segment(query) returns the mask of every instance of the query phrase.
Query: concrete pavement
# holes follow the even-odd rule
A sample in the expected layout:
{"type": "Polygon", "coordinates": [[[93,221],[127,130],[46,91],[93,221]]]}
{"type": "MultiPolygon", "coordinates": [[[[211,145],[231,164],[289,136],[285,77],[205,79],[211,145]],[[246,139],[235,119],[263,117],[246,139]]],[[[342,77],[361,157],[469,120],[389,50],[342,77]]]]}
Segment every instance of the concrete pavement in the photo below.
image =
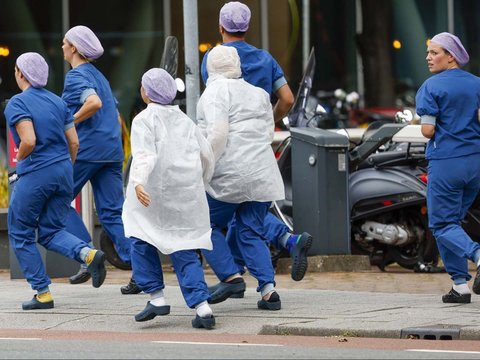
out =
{"type": "MultiPolygon", "coordinates": [[[[218,324],[212,332],[236,334],[270,334],[326,336],[348,336],[398,338],[417,337],[423,339],[480,339],[480,296],[472,295],[472,304],[443,304],[440,296],[451,288],[448,274],[417,274],[391,265],[384,273],[373,267],[369,271],[308,273],[303,281],[295,282],[286,274],[277,275],[277,288],[282,300],[282,309],[278,311],[264,311],[257,309],[256,304],[259,296],[255,291],[255,279],[246,274],[247,290],[243,299],[230,299],[220,304],[212,305],[218,324]]],[[[89,284],[70,285],[67,278],[54,279],[51,288],[56,307],[50,310],[22,311],[21,302],[30,299],[34,293],[25,280],[10,280],[9,270],[0,272],[0,290],[2,301],[0,312],[0,335],[14,329],[103,331],[136,332],[184,332],[205,331],[193,329],[190,322],[194,315],[194,311],[186,307],[174,276],[167,268],[165,279],[167,285],[165,295],[172,308],[170,316],[158,317],[151,321],[140,323],[134,322],[134,315],[144,307],[149,298],[147,294],[131,295],[121,295],[119,287],[128,282],[130,273],[109,267],[107,278],[102,288],[96,289],[89,284]]],[[[208,269],[205,277],[210,285],[215,283],[215,278],[208,269]]]]}

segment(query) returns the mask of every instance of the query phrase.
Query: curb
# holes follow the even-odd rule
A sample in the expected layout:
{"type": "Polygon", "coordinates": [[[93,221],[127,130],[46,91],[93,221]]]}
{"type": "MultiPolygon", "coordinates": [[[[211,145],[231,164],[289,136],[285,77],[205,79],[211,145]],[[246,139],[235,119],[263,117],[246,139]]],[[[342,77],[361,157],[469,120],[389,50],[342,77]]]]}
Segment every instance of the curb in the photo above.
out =
{"type": "Polygon", "coordinates": [[[397,330],[380,330],[374,329],[370,330],[350,328],[305,328],[293,326],[277,325],[264,325],[259,334],[262,335],[274,335],[307,336],[334,337],[336,336],[341,337],[355,337],[378,338],[400,338],[401,331],[397,330]]]}
{"type": "Polygon", "coordinates": [[[480,340],[480,331],[457,325],[452,326],[436,325],[421,327],[411,327],[398,330],[372,329],[346,328],[308,328],[286,325],[264,325],[258,335],[306,336],[335,337],[354,337],[377,338],[432,340],[480,340]]]}
{"type": "MultiPolygon", "coordinates": [[[[317,273],[324,272],[350,272],[371,271],[371,266],[370,261],[368,256],[360,255],[317,255],[315,256],[308,256],[308,268],[307,272],[313,272],[317,273]]],[[[291,271],[291,258],[280,258],[277,262],[276,273],[281,274],[289,274],[291,271]]]]}

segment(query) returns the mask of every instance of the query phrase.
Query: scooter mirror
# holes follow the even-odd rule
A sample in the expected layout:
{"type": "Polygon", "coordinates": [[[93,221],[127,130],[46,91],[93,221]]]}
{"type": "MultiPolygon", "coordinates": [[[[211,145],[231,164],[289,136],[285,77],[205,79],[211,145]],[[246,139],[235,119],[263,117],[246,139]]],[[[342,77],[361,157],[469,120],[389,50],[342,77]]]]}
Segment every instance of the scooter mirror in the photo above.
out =
{"type": "Polygon", "coordinates": [[[180,92],[184,92],[185,90],[185,84],[183,80],[179,78],[177,78],[176,77],[175,82],[177,86],[177,91],[180,92]]]}
{"type": "Polygon", "coordinates": [[[360,97],[358,93],[354,91],[354,92],[347,94],[346,99],[347,103],[351,104],[355,104],[359,101],[360,97]]]}
{"type": "Polygon", "coordinates": [[[411,110],[407,109],[400,112],[400,111],[395,114],[395,120],[400,123],[406,123],[411,122],[413,118],[413,114],[411,110]]]}
{"type": "Polygon", "coordinates": [[[340,100],[344,100],[347,94],[346,93],[343,89],[336,89],[334,92],[335,97],[340,100]]]}

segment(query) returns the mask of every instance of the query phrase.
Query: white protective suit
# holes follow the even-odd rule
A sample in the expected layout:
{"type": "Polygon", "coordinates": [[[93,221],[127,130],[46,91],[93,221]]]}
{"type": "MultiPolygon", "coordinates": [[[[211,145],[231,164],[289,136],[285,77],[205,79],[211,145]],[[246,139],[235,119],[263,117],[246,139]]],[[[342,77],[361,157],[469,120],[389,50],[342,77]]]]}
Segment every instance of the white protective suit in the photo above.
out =
{"type": "Polygon", "coordinates": [[[139,238],[153,245],[165,254],[188,249],[212,249],[209,212],[204,183],[208,182],[213,172],[214,160],[211,148],[195,123],[176,106],[149,103],[147,107],[133,119],[131,131],[131,145],[133,158],[122,216],[126,236],[139,238]],[[140,183],[150,195],[151,203],[149,207],[145,207],[137,200],[135,188],[140,183]]]}
{"type": "Polygon", "coordinates": [[[271,145],[273,140],[274,124],[272,106],[269,99],[269,95],[262,89],[254,86],[241,79],[228,79],[220,74],[215,74],[209,68],[209,77],[206,88],[201,97],[197,106],[197,113],[198,125],[211,145],[216,160],[214,175],[206,188],[209,195],[218,200],[231,203],[240,203],[250,201],[265,202],[284,199],[285,195],[283,182],[271,145]]]}

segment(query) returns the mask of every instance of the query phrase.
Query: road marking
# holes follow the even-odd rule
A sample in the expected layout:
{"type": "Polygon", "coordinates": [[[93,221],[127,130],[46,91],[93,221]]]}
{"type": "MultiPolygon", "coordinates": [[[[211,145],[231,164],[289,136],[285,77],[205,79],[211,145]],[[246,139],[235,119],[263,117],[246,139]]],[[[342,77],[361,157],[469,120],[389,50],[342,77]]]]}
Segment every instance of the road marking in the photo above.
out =
{"type": "Polygon", "coordinates": [[[0,339],[1,340],[17,340],[34,341],[38,341],[43,339],[39,338],[13,338],[3,337],[1,338],[0,339]]]}
{"type": "Polygon", "coordinates": [[[421,352],[425,352],[444,353],[449,353],[468,354],[480,354],[480,352],[478,351],[463,351],[445,350],[438,350],[420,349],[406,349],[405,351],[421,352]]]}
{"type": "Polygon", "coordinates": [[[224,343],[202,342],[194,342],[172,341],[152,341],[152,343],[165,344],[176,344],[197,345],[204,345],[225,346],[254,346],[275,347],[281,347],[284,345],[278,344],[266,344],[244,343],[224,343]]]}

